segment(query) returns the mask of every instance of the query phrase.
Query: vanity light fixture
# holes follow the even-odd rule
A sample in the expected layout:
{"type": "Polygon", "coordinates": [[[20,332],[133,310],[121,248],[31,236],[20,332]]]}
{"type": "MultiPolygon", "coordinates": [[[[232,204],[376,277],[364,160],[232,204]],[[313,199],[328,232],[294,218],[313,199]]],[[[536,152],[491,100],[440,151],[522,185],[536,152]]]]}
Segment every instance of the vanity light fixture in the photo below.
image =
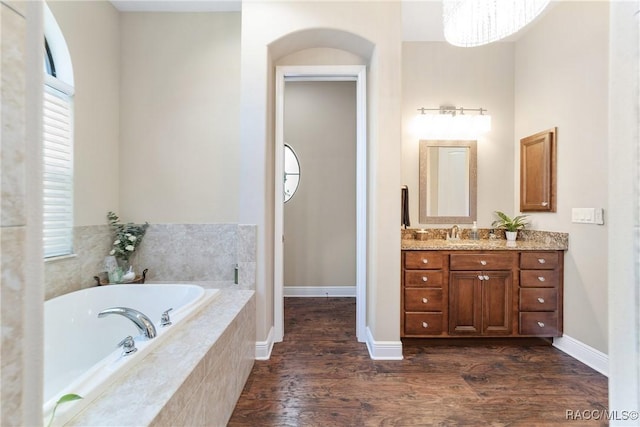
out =
{"type": "Polygon", "coordinates": [[[461,47],[472,47],[487,44],[507,37],[517,32],[532,21],[546,8],[551,0],[443,0],[443,13],[444,37],[450,44],[461,47]]]}
{"type": "Polygon", "coordinates": [[[421,137],[447,139],[477,139],[479,135],[488,132],[491,128],[491,116],[487,114],[487,110],[483,108],[469,108],[450,106],[441,106],[438,108],[418,108],[420,113],[416,119],[416,132],[421,137]]]}

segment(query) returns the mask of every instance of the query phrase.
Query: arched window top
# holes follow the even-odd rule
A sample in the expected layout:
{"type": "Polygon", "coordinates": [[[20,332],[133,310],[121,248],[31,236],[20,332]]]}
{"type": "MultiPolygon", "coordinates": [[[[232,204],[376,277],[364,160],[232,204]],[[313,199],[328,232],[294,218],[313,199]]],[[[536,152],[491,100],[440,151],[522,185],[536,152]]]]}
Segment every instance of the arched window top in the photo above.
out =
{"type": "Polygon", "coordinates": [[[74,79],[71,59],[67,45],[61,30],[56,21],[50,9],[45,2],[44,9],[44,23],[45,45],[45,72],[50,75],[58,79],[70,87],[74,87],[74,79]]]}

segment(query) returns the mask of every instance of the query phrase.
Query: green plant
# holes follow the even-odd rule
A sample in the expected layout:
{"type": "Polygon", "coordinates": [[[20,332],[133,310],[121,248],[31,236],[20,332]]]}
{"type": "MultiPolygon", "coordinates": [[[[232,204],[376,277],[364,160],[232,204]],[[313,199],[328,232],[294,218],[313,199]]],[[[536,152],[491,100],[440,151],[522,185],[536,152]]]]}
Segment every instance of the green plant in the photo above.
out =
{"type": "Polygon", "coordinates": [[[55,414],[56,411],[58,406],[63,403],[77,400],[82,399],[82,397],[76,394],[65,394],[57,401],[54,407],[48,424],[47,423],[47,427],[49,427],[52,425],[55,414]]]}
{"type": "Polygon", "coordinates": [[[511,218],[499,210],[494,213],[498,216],[497,220],[493,221],[492,226],[503,229],[510,232],[514,232],[521,229],[525,228],[529,223],[524,219],[529,215],[521,215],[511,218]]]}
{"type": "Polygon", "coordinates": [[[110,211],[107,215],[110,225],[114,234],[113,248],[109,254],[128,262],[130,257],[141,242],[149,225],[148,222],[141,224],[136,224],[130,223],[124,224],[120,223],[120,219],[115,213],[110,211]]]}

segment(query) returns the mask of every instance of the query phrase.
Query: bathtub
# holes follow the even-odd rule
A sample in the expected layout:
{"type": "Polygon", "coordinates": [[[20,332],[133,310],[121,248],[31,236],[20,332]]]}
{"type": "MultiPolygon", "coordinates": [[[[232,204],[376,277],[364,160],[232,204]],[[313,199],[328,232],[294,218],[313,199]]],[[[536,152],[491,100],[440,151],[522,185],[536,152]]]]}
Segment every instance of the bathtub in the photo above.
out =
{"type": "Polygon", "coordinates": [[[64,403],[56,411],[54,425],[63,425],[103,392],[110,383],[138,363],[170,334],[181,327],[181,323],[193,315],[218,294],[218,290],[206,290],[200,286],[184,284],[137,284],[133,285],[113,285],[90,288],[57,297],[45,302],[44,317],[44,385],[43,406],[44,426],[48,423],[55,403],[63,394],[73,393],[82,396],[82,400],[64,403]],[[98,318],[98,313],[108,307],[122,306],[135,309],[147,315],[153,321],[158,335],[150,340],[140,334],[133,322],[122,316],[114,315],[98,318]],[[116,346],[128,335],[134,337],[138,351],[127,356],[122,356],[123,350],[116,346]],[[170,308],[171,326],[160,327],[161,314],[170,308]]]}

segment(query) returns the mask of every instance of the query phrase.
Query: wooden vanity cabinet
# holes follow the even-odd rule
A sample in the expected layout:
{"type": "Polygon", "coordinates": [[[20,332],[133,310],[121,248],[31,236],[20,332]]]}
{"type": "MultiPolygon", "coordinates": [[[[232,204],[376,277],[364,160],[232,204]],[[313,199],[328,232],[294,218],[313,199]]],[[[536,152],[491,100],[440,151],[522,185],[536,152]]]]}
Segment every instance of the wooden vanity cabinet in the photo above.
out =
{"type": "Polygon", "coordinates": [[[562,335],[562,303],[563,251],[420,251],[406,250],[402,252],[401,336],[409,338],[450,337],[553,337],[562,335]]]}
{"type": "Polygon", "coordinates": [[[403,336],[409,337],[441,336],[445,331],[445,320],[447,315],[448,303],[447,287],[448,279],[448,255],[435,251],[403,251],[402,260],[403,265],[401,282],[403,290],[401,296],[402,312],[401,325],[403,336]]]}
{"type": "Polygon", "coordinates": [[[517,254],[507,252],[505,253],[480,253],[460,254],[456,253],[450,255],[450,269],[449,292],[450,296],[449,317],[449,334],[453,336],[458,335],[481,336],[500,336],[513,334],[513,320],[517,313],[513,300],[514,272],[517,267],[517,254]]]}
{"type": "Polygon", "coordinates": [[[563,253],[559,251],[551,252],[523,252],[520,259],[519,319],[519,334],[526,336],[562,336],[562,319],[563,296],[562,278],[563,274],[563,253]]]}

